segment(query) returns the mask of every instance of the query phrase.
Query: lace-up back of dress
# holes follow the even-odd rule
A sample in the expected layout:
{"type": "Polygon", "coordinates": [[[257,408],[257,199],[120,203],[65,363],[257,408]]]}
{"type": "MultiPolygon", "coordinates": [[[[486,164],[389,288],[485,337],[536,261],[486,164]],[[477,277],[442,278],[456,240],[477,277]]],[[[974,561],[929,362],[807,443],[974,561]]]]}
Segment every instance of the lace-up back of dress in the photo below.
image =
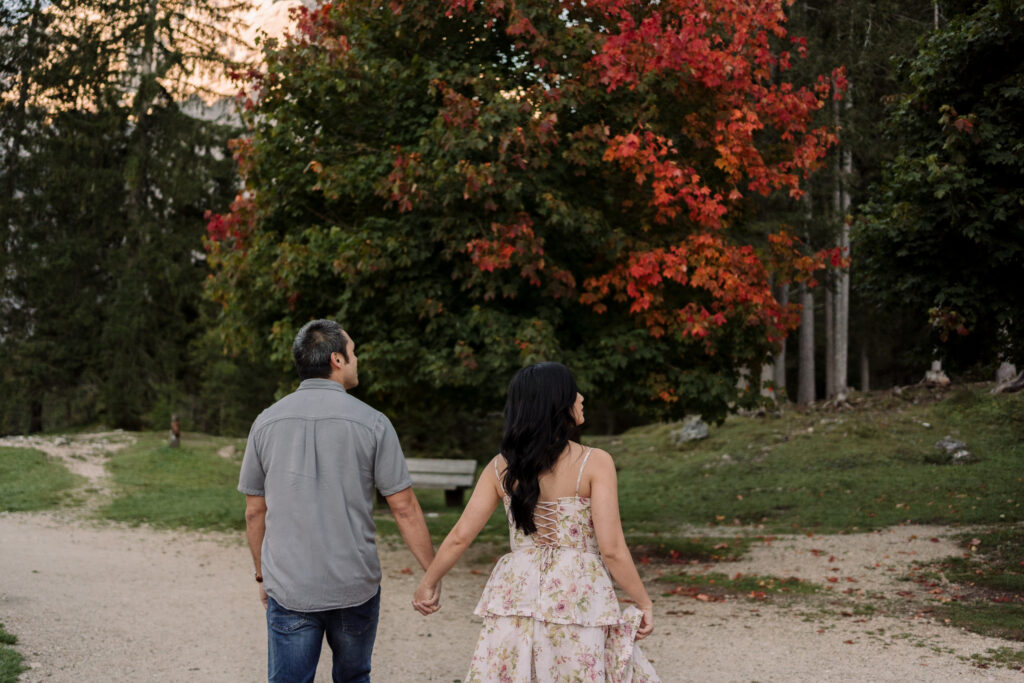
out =
{"type": "MultiPolygon", "coordinates": [[[[510,541],[513,549],[524,547],[573,547],[589,551],[596,549],[596,538],[594,534],[590,510],[589,498],[581,498],[578,493],[583,471],[592,450],[588,449],[581,463],[577,477],[574,495],[547,500],[538,501],[534,509],[534,522],[536,526],[536,533],[527,536],[514,523],[509,506],[509,497],[502,487],[510,530],[510,541]]],[[[494,471],[498,474],[496,462],[494,471]]],[[[499,486],[502,479],[499,474],[499,486]]]]}

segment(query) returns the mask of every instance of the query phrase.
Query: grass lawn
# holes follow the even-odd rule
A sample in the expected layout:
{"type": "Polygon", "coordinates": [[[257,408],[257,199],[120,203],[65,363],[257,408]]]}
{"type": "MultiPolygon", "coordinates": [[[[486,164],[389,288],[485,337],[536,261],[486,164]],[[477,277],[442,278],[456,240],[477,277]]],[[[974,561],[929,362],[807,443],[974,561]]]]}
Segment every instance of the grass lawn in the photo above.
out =
{"type": "Polygon", "coordinates": [[[982,389],[958,389],[942,401],[934,401],[927,390],[905,390],[902,396],[871,394],[851,411],[816,410],[804,414],[791,409],[782,415],[757,418],[730,417],[721,427],[712,427],[709,438],[675,448],[668,437],[675,424],[643,426],[618,436],[584,439],[611,452],[620,470],[620,502],[624,526],[632,533],[670,534],[681,525],[720,527],[738,524],[759,526],[767,532],[813,531],[819,533],[865,531],[906,522],[949,524],[998,524],[1024,521],[1024,394],[990,396],[982,389]],[[969,464],[948,464],[934,443],[948,434],[966,443],[974,458],[969,464]]]}
{"type": "Polygon", "coordinates": [[[11,647],[17,643],[17,638],[5,630],[4,625],[0,622],[0,683],[13,683],[17,680],[20,673],[27,669],[23,665],[23,659],[21,655],[11,647]]]}
{"type": "Polygon", "coordinates": [[[185,435],[180,448],[172,449],[167,446],[165,432],[136,433],[137,443],[112,455],[107,465],[114,482],[114,498],[100,509],[101,516],[112,520],[130,523],[146,523],[161,527],[178,527],[194,529],[244,530],[244,497],[235,490],[244,441],[239,439],[192,434],[185,435]],[[235,454],[230,458],[221,457],[217,451],[226,446],[234,446],[235,454]]]}
{"type": "MultiPolygon", "coordinates": [[[[616,436],[584,436],[584,441],[611,451],[618,465],[622,519],[630,541],[658,555],[713,559],[743,554],[732,527],[738,524],[772,533],[803,531],[834,533],[871,530],[905,522],[949,524],[1004,524],[1024,520],[1024,394],[990,396],[982,389],[960,388],[938,402],[928,391],[907,389],[901,397],[881,392],[857,399],[854,410],[785,411],[782,416],[730,417],[723,425],[711,428],[710,438],[676,448],[669,443],[673,424],[648,425],[616,436]],[[946,464],[933,444],[947,434],[966,442],[974,460],[968,464],[946,464]],[[710,528],[695,539],[693,527],[710,528]]],[[[116,497],[102,512],[111,519],[193,528],[243,529],[242,496],[235,491],[243,440],[187,434],[180,450],[166,448],[163,433],[138,433],[138,443],[112,456],[108,466],[116,483],[116,497]],[[229,460],[217,455],[218,448],[233,444],[235,456],[229,460]]],[[[444,537],[461,511],[444,506],[443,491],[417,491],[435,539],[444,537]]],[[[482,540],[501,541],[507,537],[503,510],[498,509],[484,530],[482,540]]],[[[381,534],[398,532],[382,505],[377,519],[381,534]]],[[[480,450],[490,453],[494,444],[488,441],[480,450]]]]}
{"type": "Polygon", "coordinates": [[[69,501],[67,494],[73,488],[85,481],[72,474],[60,462],[50,459],[46,454],[33,449],[0,447],[0,511],[31,511],[55,507],[69,501]]]}

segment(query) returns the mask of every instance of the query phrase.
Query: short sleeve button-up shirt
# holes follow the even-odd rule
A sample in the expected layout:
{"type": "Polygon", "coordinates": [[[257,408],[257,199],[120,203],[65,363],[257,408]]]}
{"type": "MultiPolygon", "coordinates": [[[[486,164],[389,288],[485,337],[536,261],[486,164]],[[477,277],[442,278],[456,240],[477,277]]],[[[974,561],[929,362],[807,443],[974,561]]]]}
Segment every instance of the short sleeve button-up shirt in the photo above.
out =
{"type": "Polygon", "coordinates": [[[266,592],[285,608],[296,611],[320,611],[358,605],[375,596],[382,575],[375,542],[375,524],[373,518],[374,489],[387,497],[412,485],[396,432],[386,416],[347,393],[341,385],[329,379],[306,379],[297,390],[259,414],[250,431],[237,489],[247,495],[266,496],[266,531],[260,556],[266,592]]]}

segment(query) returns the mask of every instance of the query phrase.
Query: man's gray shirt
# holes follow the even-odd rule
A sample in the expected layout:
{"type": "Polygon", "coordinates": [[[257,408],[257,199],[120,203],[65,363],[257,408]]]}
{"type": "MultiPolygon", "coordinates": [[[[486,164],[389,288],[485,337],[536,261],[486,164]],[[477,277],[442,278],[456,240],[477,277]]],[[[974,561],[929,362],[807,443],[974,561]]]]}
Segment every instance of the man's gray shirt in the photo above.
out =
{"type": "Polygon", "coordinates": [[[307,379],[292,393],[259,414],[250,431],[237,489],[247,495],[266,496],[266,531],[261,550],[262,571],[266,593],[285,608],[295,611],[320,611],[359,605],[376,595],[381,577],[373,517],[374,487],[386,497],[412,486],[395,430],[385,415],[348,394],[340,384],[328,379],[307,379]]]}

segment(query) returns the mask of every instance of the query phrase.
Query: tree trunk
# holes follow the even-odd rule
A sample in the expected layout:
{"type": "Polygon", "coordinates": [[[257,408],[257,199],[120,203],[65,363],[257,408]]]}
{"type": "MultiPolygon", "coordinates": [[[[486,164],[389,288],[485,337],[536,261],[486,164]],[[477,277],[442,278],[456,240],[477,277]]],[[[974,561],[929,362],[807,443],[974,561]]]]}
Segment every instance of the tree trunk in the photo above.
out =
{"type": "Polygon", "coordinates": [[[800,284],[800,291],[802,310],[799,334],[799,356],[798,389],[797,401],[803,406],[812,403],[816,400],[815,391],[814,331],[814,298],[812,290],[805,284],[800,284]]]}
{"type": "Polygon", "coordinates": [[[831,268],[826,269],[824,299],[825,329],[825,399],[833,397],[836,389],[835,374],[835,363],[836,329],[835,325],[836,311],[836,296],[832,289],[831,274],[831,268]]]}
{"type": "MultiPolygon", "coordinates": [[[[848,382],[849,344],[850,277],[849,267],[838,270],[836,319],[835,334],[835,359],[834,363],[835,395],[846,395],[848,382]]],[[[845,259],[850,257],[850,225],[847,217],[850,204],[850,195],[845,186],[842,192],[840,248],[845,259]]],[[[844,150],[844,183],[852,174],[852,156],[848,150],[844,150]]]]}
{"type": "Polygon", "coordinates": [[[762,397],[769,398],[775,401],[779,400],[777,394],[771,385],[773,381],[774,371],[774,364],[766,363],[761,366],[759,377],[759,392],[762,397]]]}
{"type": "Polygon", "coordinates": [[[868,345],[865,340],[860,347],[860,387],[862,392],[866,392],[870,391],[870,373],[869,360],[868,345]]]}
{"type": "Polygon", "coordinates": [[[41,401],[37,399],[31,399],[29,405],[29,412],[30,410],[28,433],[31,434],[38,433],[43,431],[43,407],[41,401]]]}
{"type": "MultiPolygon", "coordinates": [[[[775,387],[776,400],[782,400],[786,395],[786,358],[787,340],[784,338],[781,343],[779,352],[775,354],[773,366],[772,380],[775,387]]],[[[784,307],[789,305],[789,284],[785,283],[779,287],[779,292],[778,301],[784,307]]]]}

